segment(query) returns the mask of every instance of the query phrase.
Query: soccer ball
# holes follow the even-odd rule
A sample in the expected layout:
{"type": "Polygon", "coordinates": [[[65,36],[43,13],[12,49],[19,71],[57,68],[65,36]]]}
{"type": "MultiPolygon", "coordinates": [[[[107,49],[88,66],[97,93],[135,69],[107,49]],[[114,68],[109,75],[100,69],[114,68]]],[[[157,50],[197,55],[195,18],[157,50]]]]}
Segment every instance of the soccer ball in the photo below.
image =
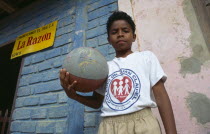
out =
{"type": "Polygon", "coordinates": [[[95,90],[102,86],[104,82],[105,82],[108,75],[108,65],[106,60],[104,56],[97,50],[93,48],[89,47],[81,47],[75,49],[68,54],[67,55],[64,61],[63,68],[65,68],[70,74],[70,83],[77,81],[77,83],[75,86],[75,90],[81,92],[90,92],[95,90]]]}

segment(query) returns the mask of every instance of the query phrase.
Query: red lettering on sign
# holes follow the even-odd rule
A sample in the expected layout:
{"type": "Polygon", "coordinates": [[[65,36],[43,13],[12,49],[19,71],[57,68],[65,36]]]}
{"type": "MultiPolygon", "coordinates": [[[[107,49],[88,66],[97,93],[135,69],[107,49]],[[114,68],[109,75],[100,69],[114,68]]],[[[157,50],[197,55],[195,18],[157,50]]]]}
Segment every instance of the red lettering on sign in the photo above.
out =
{"type": "Polygon", "coordinates": [[[21,43],[21,41],[19,41],[18,45],[17,50],[24,48],[25,44],[25,41],[21,43]]]}
{"type": "Polygon", "coordinates": [[[43,35],[38,37],[29,37],[27,42],[27,46],[33,45],[38,43],[42,43],[40,42],[48,40],[51,38],[51,33],[47,33],[43,35]]]}
{"type": "Polygon", "coordinates": [[[32,43],[32,41],[33,37],[29,37],[28,39],[27,46],[31,45],[32,43]]]}

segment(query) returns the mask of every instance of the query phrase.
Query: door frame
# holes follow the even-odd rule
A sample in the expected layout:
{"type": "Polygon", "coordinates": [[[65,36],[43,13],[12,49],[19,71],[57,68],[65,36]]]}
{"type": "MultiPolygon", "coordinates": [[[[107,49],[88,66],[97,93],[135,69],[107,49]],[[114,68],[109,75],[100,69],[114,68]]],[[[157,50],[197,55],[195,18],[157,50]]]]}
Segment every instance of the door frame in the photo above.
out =
{"type": "MultiPolygon", "coordinates": [[[[21,62],[18,76],[15,90],[13,101],[10,115],[9,122],[7,130],[7,134],[10,134],[10,129],[12,118],[13,112],[15,108],[15,105],[17,97],[17,91],[20,80],[21,72],[22,74],[22,69],[24,65],[24,56],[21,60],[21,62]]],[[[10,43],[15,43],[15,40],[17,39],[12,39],[14,40],[11,40],[0,45],[0,48],[7,45],[12,44],[10,43]]]]}

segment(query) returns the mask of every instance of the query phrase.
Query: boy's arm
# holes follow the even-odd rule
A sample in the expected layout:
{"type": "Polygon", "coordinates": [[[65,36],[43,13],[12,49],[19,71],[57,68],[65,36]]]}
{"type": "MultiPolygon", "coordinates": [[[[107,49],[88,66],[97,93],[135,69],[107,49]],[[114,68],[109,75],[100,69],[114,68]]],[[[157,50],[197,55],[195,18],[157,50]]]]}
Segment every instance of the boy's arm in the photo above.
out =
{"type": "Polygon", "coordinates": [[[105,97],[101,95],[94,91],[92,96],[84,96],[77,94],[77,98],[76,96],[75,100],[83,104],[92,108],[99,109],[102,104],[104,98],[105,97]]]}
{"type": "Polygon", "coordinates": [[[100,108],[101,105],[103,101],[104,97],[104,96],[101,95],[94,91],[92,96],[84,96],[77,94],[75,90],[74,89],[74,88],[77,83],[75,80],[73,83],[69,83],[70,79],[70,74],[65,70],[67,69],[61,69],[60,72],[60,81],[61,85],[64,89],[68,97],[77,101],[83,104],[92,108],[96,108],[94,109],[100,108]]]}
{"type": "Polygon", "coordinates": [[[152,87],[153,91],[156,101],[159,111],[160,115],[162,119],[163,123],[166,133],[167,134],[177,134],[176,126],[175,125],[175,121],[172,109],[171,103],[167,93],[165,89],[165,88],[164,84],[162,80],[159,81],[152,87]]]}

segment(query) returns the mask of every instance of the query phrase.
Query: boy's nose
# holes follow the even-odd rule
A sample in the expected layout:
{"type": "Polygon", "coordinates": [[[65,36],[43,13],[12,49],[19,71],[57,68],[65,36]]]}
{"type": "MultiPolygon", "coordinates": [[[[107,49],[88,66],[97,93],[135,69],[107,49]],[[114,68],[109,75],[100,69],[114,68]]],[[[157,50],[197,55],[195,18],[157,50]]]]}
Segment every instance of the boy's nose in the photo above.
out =
{"type": "Polygon", "coordinates": [[[119,38],[120,37],[124,36],[123,32],[120,30],[118,34],[119,38]]]}

